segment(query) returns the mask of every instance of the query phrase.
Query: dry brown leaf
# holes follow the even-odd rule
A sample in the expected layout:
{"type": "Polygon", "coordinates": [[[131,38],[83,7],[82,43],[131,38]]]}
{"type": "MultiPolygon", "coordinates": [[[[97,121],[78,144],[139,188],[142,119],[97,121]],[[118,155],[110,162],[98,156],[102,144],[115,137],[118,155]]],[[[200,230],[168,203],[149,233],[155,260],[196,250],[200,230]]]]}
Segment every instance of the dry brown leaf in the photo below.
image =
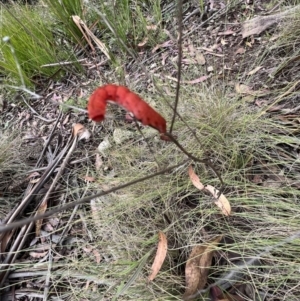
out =
{"type": "Polygon", "coordinates": [[[231,206],[229,202],[226,197],[222,194],[219,197],[219,190],[210,185],[208,185],[204,186],[201,182],[199,178],[195,173],[191,165],[188,172],[191,180],[194,186],[200,190],[210,192],[215,199],[216,199],[215,204],[221,209],[223,214],[227,216],[231,215],[231,206]]]}
{"type": "Polygon", "coordinates": [[[229,202],[226,197],[222,194],[219,197],[219,190],[218,190],[214,187],[210,185],[206,185],[205,188],[205,190],[210,192],[216,200],[214,203],[221,209],[223,214],[227,216],[229,216],[231,213],[231,206],[229,202]]]}
{"type": "Polygon", "coordinates": [[[170,41],[167,41],[161,44],[159,44],[153,48],[152,53],[155,53],[158,49],[163,48],[174,46],[172,45],[174,44],[173,41],[169,40],[170,41]]]}
{"type": "Polygon", "coordinates": [[[242,47],[240,49],[239,47],[235,53],[235,55],[238,54],[243,54],[247,51],[242,47]]]}
{"type": "Polygon", "coordinates": [[[73,135],[76,136],[81,132],[79,131],[81,131],[85,128],[82,124],[78,123],[76,124],[74,124],[73,127],[73,135]]]}
{"type": "Polygon", "coordinates": [[[148,39],[146,36],[142,42],[138,43],[138,47],[142,47],[146,45],[148,41],[148,39]]]}
{"type": "Polygon", "coordinates": [[[268,95],[271,92],[267,90],[268,89],[262,90],[253,91],[251,87],[244,84],[237,83],[235,86],[235,89],[238,94],[244,94],[251,95],[256,97],[260,97],[268,95]]]}
{"type": "MultiPolygon", "coordinates": [[[[47,200],[44,200],[40,205],[36,213],[36,215],[40,215],[44,214],[47,208],[47,200]]],[[[41,227],[43,223],[43,219],[40,219],[36,221],[36,237],[39,237],[40,235],[41,227]]]]}
{"type": "Polygon", "coordinates": [[[91,135],[89,131],[85,128],[79,133],[79,136],[78,141],[85,139],[87,141],[88,141],[91,135]]]}
{"type": "Polygon", "coordinates": [[[201,182],[199,178],[195,173],[191,165],[190,164],[188,172],[189,174],[190,180],[191,180],[193,185],[200,190],[203,190],[204,189],[204,185],[201,182]]]}
{"type": "Polygon", "coordinates": [[[151,273],[148,277],[148,281],[153,281],[156,276],[161,268],[162,265],[165,259],[167,252],[167,240],[166,236],[163,232],[159,231],[159,241],[157,250],[155,258],[151,268],[152,272],[151,273]]]}
{"type": "Polygon", "coordinates": [[[195,246],[192,250],[188,260],[187,261],[185,269],[186,285],[186,290],[183,296],[183,300],[190,300],[194,299],[193,295],[197,293],[197,291],[203,289],[207,282],[208,273],[211,266],[213,256],[214,252],[213,251],[215,247],[221,240],[222,236],[218,236],[218,237],[204,245],[195,246]]]}
{"type": "Polygon", "coordinates": [[[54,231],[54,227],[49,223],[46,223],[43,228],[44,231],[49,232],[53,232],[54,231]]]}
{"type": "Polygon", "coordinates": [[[73,15],[72,18],[74,22],[79,29],[82,33],[87,42],[90,46],[94,53],[94,48],[91,42],[92,39],[94,42],[98,47],[105,55],[109,60],[111,59],[109,53],[109,51],[104,43],[99,40],[100,39],[96,37],[86,24],[81,20],[79,16],[77,16],[73,15]]]}
{"type": "Polygon", "coordinates": [[[73,136],[78,136],[78,141],[79,141],[83,139],[87,140],[89,139],[91,134],[90,133],[82,124],[78,123],[73,125],[73,136]]]}

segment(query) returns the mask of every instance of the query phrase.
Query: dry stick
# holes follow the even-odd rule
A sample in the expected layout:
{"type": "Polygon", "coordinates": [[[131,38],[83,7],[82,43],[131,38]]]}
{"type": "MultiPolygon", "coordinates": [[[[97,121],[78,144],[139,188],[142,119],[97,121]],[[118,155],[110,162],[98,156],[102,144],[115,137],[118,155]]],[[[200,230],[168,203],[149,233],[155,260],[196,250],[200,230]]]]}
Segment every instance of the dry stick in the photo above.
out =
{"type": "Polygon", "coordinates": [[[0,289],[3,288],[5,282],[7,278],[7,277],[11,271],[11,265],[16,259],[19,253],[20,249],[24,244],[27,239],[28,235],[32,228],[34,224],[30,222],[30,225],[24,225],[18,235],[17,239],[13,242],[11,248],[10,246],[10,251],[3,262],[1,262],[0,277],[0,289]]]}
{"type": "MultiPolygon", "coordinates": [[[[76,135],[77,136],[73,137],[73,142],[68,143],[66,146],[63,150],[63,155],[64,155],[70,143],[70,148],[59,169],[52,182],[40,204],[38,207],[38,208],[42,207],[46,204],[49,198],[61,176],[66,166],[67,165],[71,155],[72,155],[74,150],[75,150],[78,140],[78,136],[76,135]]],[[[37,230],[35,231],[40,230],[37,226],[37,230]]],[[[37,211],[38,214],[39,210],[39,209],[37,211]]]]}
{"type": "MultiPolygon", "coordinates": [[[[54,136],[55,132],[55,130],[62,116],[62,112],[60,111],[55,123],[52,129],[48,138],[45,143],[44,147],[37,162],[35,166],[36,168],[39,167],[40,164],[47,149],[47,148],[49,145],[54,136]]],[[[58,140],[60,140],[59,137],[58,140]]]]}
{"type": "Polygon", "coordinates": [[[181,77],[182,59],[182,33],[183,29],[182,18],[182,10],[183,2],[182,0],[178,0],[178,49],[178,53],[177,76],[176,93],[174,106],[173,111],[173,115],[170,128],[169,133],[172,134],[172,132],[176,117],[177,113],[177,109],[179,100],[180,84],[181,77]]]}
{"type": "Polygon", "coordinates": [[[47,301],[48,299],[49,292],[50,288],[50,282],[52,274],[53,254],[52,256],[52,243],[50,238],[50,247],[48,253],[49,260],[48,265],[48,269],[46,277],[45,282],[44,288],[43,301],[47,301]]]}
{"type": "MultiPolygon", "coordinates": [[[[63,240],[66,233],[69,232],[72,226],[72,224],[71,223],[79,207],[79,205],[77,205],[73,208],[73,212],[72,212],[70,217],[69,217],[68,221],[61,234],[60,237],[56,243],[58,245],[62,246],[63,240]]],[[[82,216],[80,216],[83,224],[84,224],[87,233],[88,233],[90,240],[94,240],[93,239],[84,220],[82,216]]],[[[85,196],[88,189],[88,185],[86,185],[86,187],[82,196],[83,197],[85,196]]],[[[80,199],[80,197],[77,189],[76,188],[75,192],[78,198],[80,199]]],[[[76,178],[75,180],[77,188],[79,188],[79,186],[76,178]]],[[[80,215],[80,213],[78,214],[80,215]]]]}
{"type": "Polygon", "coordinates": [[[81,199],[67,204],[56,208],[47,212],[43,214],[28,218],[15,222],[5,225],[0,226],[0,233],[6,232],[18,227],[25,225],[34,221],[48,217],[56,213],[58,213],[64,210],[72,208],[77,205],[85,203],[95,198],[103,196],[130,186],[150,179],[165,173],[174,169],[181,166],[191,159],[187,159],[182,162],[178,164],[169,167],[163,170],[147,176],[143,177],[113,188],[81,199]]]}
{"type": "Polygon", "coordinates": [[[50,123],[56,120],[54,119],[49,120],[41,116],[30,104],[26,101],[24,96],[22,94],[21,96],[24,102],[33,113],[37,115],[35,116],[42,120],[46,122],[46,123],[50,123]]]}
{"type": "MultiPolygon", "coordinates": [[[[18,234],[17,238],[14,242],[9,251],[5,259],[0,267],[0,288],[3,286],[10,271],[10,267],[12,263],[16,260],[18,253],[26,241],[29,234],[34,224],[32,221],[29,225],[24,226],[18,234]]],[[[36,186],[31,189],[31,190],[21,203],[17,209],[12,214],[7,222],[8,223],[14,219],[13,217],[15,217],[23,211],[31,199],[40,188],[36,188],[42,186],[47,180],[54,170],[57,165],[63,157],[68,147],[69,143],[64,148],[60,154],[51,162],[46,171],[42,176],[40,180],[36,186]]],[[[2,233],[0,236],[3,237],[8,233],[2,233]]],[[[50,136],[53,138],[53,135],[50,136]]]]}
{"type": "MultiPolygon", "coordinates": [[[[172,132],[176,117],[176,116],[180,116],[177,111],[179,99],[181,81],[182,59],[182,41],[183,23],[183,19],[182,10],[183,2],[182,0],[178,0],[178,60],[177,67],[178,71],[177,76],[176,93],[174,106],[173,109],[173,115],[169,132],[167,135],[176,146],[184,153],[189,157],[195,161],[208,165],[215,173],[219,179],[222,186],[219,193],[219,197],[224,187],[224,183],[220,175],[217,171],[215,167],[209,161],[209,159],[204,159],[202,160],[195,157],[186,151],[172,135],[172,132]]],[[[193,134],[199,144],[201,144],[196,134],[189,126],[188,127],[193,134]]],[[[183,118],[180,119],[183,120],[183,118]]]]}
{"type": "MultiPolygon", "coordinates": [[[[61,160],[60,156],[59,156],[49,165],[37,184],[33,188],[30,192],[21,202],[18,207],[13,214],[12,214],[7,222],[9,224],[13,224],[13,220],[23,212],[25,208],[35,195],[49,178],[52,174],[61,160]]],[[[4,236],[0,235],[0,239],[4,238],[2,237],[4,236]]],[[[14,230],[14,227],[9,228],[14,230]]],[[[21,226],[23,225],[22,223],[21,226]]]]}

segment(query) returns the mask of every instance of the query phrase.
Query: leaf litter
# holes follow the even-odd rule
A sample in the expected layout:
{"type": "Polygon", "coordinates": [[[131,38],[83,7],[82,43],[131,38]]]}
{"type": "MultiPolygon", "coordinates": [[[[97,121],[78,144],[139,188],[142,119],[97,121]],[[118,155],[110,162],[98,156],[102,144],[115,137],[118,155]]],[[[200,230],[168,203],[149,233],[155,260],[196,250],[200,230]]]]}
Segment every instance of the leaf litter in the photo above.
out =
{"type": "Polygon", "coordinates": [[[183,298],[184,301],[193,300],[193,295],[197,293],[197,291],[202,289],[206,286],[209,270],[211,266],[215,248],[221,240],[223,236],[219,236],[204,244],[194,246],[190,254],[186,264],[185,271],[186,285],[186,289],[183,298]]]}
{"type": "Polygon", "coordinates": [[[167,239],[166,235],[162,232],[160,231],[158,235],[159,235],[159,241],[158,245],[157,250],[154,261],[151,268],[152,272],[151,273],[148,277],[148,281],[153,281],[160,270],[163,264],[166,257],[168,245],[167,247],[167,239]]]}
{"type": "Polygon", "coordinates": [[[214,187],[210,185],[203,185],[200,180],[198,176],[195,173],[192,167],[193,166],[189,166],[189,170],[188,171],[190,179],[195,187],[202,191],[204,191],[208,192],[213,196],[215,200],[214,203],[220,208],[222,212],[225,216],[229,216],[231,213],[231,206],[227,198],[218,190],[214,187]]]}

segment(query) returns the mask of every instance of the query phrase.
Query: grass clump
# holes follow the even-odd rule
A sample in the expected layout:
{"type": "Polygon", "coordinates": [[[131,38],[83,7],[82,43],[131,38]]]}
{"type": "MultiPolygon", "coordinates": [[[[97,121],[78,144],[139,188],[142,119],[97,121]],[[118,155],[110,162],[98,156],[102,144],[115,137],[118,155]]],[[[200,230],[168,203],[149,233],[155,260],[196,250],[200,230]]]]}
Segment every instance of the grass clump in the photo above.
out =
{"type": "Polygon", "coordinates": [[[8,36],[15,53],[13,54],[10,45],[1,38],[0,45],[0,53],[1,59],[0,61],[1,71],[5,76],[7,82],[16,85],[22,84],[22,80],[19,75],[18,63],[20,67],[23,79],[26,85],[31,86],[42,78],[51,76],[58,72],[60,67],[55,67],[41,68],[45,64],[56,62],[67,57],[66,53],[56,48],[54,37],[49,29],[50,25],[49,21],[46,16],[42,16],[41,13],[29,6],[24,6],[15,4],[11,6],[7,6],[2,10],[1,31],[2,38],[8,36]]]}
{"type": "Polygon", "coordinates": [[[104,2],[100,3],[99,11],[97,6],[95,10],[100,16],[102,22],[99,29],[103,31],[103,38],[108,41],[109,48],[115,52],[121,47],[126,53],[130,48],[130,52],[135,50],[142,49],[152,46],[164,40],[166,36],[161,29],[163,20],[162,11],[162,4],[160,0],[156,0],[148,2],[139,2],[134,4],[130,1],[126,0],[116,2],[113,6],[108,2],[104,2]]]}
{"type": "Polygon", "coordinates": [[[73,20],[71,16],[79,16],[81,20],[86,21],[86,17],[87,7],[82,0],[53,0],[55,1],[49,0],[43,1],[46,3],[52,16],[53,16],[56,24],[62,32],[60,34],[63,39],[68,41],[71,45],[76,44],[80,45],[83,50],[87,42],[83,40],[83,34],[73,20]]]}

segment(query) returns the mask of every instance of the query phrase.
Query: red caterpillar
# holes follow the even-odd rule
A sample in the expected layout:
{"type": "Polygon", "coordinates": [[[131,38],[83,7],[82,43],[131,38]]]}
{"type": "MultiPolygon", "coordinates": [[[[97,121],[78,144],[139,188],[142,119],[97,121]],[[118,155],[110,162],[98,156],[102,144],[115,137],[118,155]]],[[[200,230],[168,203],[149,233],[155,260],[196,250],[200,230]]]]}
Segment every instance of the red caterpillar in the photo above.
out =
{"type": "Polygon", "coordinates": [[[134,93],[124,86],[121,86],[109,84],[96,89],[90,97],[88,104],[88,110],[89,118],[97,122],[99,122],[103,120],[105,116],[105,112],[107,103],[110,100],[115,102],[133,114],[137,120],[139,120],[142,124],[151,126],[156,129],[161,133],[161,137],[163,138],[166,131],[166,120],[157,112],[142,99],[138,95],[134,93]]]}

